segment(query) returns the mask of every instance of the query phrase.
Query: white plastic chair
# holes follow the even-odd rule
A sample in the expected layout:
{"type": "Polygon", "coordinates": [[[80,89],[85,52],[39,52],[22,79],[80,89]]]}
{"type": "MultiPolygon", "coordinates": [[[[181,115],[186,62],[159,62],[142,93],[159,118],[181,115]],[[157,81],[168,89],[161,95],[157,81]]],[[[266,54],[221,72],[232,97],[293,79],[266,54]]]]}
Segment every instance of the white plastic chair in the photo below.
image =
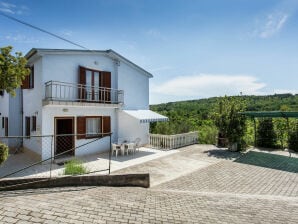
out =
{"type": "Polygon", "coordinates": [[[121,150],[117,144],[112,143],[112,155],[113,155],[115,151],[115,155],[117,159],[118,151],[121,150]]]}
{"type": "Polygon", "coordinates": [[[135,143],[135,147],[138,152],[139,150],[141,139],[140,138],[136,138],[135,143]]]}
{"type": "Polygon", "coordinates": [[[130,153],[135,154],[136,148],[136,144],[134,143],[129,143],[128,142],[127,147],[128,152],[132,152],[130,153]]]}

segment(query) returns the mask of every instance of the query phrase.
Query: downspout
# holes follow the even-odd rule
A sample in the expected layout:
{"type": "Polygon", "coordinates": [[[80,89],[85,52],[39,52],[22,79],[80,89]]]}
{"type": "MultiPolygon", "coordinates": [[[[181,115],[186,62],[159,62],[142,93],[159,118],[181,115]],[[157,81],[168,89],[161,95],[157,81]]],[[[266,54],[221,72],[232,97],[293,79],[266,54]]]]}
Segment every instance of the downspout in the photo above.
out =
{"type": "MultiPolygon", "coordinates": [[[[21,100],[21,112],[20,110],[21,114],[21,136],[25,136],[24,135],[24,131],[23,128],[24,124],[23,126],[24,117],[24,113],[23,102],[23,90],[21,87],[21,98],[20,96],[21,100]]],[[[21,147],[23,147],[23,137],[21,139],[21,147]]]]}

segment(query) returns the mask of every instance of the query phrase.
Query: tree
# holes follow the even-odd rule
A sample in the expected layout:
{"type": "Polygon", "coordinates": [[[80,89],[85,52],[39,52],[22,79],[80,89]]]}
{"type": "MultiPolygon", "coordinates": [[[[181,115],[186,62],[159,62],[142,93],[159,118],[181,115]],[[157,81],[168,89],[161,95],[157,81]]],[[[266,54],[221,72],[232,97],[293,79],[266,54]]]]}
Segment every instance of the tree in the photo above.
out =
{"type": "Polygon", "coordinates": [[[288,141],[288,145],[289,149],[291,149],[297,152],[298,152],[298,123],[297,121],[296,126],[290,133],[288,141]]]}
{"type": "Polygon", "coordinates": [[[16,52],[14,57],[11,53],[12,49],[11,45],[6,47],[0,48],[0,90],[6,90],[6,92],[14,96],[15,96],[15,89],[21,86],[22,82],[25,78],[30,73],[30,69],[26,68],[27,62],[27,60],[23,57],[21,52],[16,52]]]}
{"type": "Polygon", "coordinates": [[[214,113],[215,119],[215,124],[219,130],[219,137],[223,139],[228,139],[228,145],[229,149],[234,149],[235,145],[237,145],[236,150],[245,150],[246,144],[244,138],[245,133],[246,129],[246,120],[244,116],[239,113],[245,111],[246,107],[246,101],[241,97],[228,97],[226,96],[219,99],[216,109],[216,112],[214,113]]]}

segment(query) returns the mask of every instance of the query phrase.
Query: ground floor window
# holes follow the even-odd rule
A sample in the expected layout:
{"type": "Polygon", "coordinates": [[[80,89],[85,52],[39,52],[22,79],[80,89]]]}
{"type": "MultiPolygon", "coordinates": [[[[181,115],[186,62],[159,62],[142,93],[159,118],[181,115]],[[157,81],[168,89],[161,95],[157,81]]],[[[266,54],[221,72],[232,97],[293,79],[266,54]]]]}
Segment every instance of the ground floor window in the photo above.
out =
{"type": "Polygon", "coordinates": [[[98,137],[102,137],[110,133],[111,129],[111,121],[110,116],[80,116],[82,117],[77,117],[77,139],[93,138],[98,137]]]}
{"type": "Polygon", "coordinates": [[[86,137],[91,137],[98,136],[101,132],[102,134],[101,121],[101,117],[86,117],[86,137]]]}
{"type": "Polygon", "coordinates": [[[30,117],[25,117],[25,134],[26,138],[30,138],[30,133],[31,135],[30,130],[31,130],[30,127],[30,117]]]}

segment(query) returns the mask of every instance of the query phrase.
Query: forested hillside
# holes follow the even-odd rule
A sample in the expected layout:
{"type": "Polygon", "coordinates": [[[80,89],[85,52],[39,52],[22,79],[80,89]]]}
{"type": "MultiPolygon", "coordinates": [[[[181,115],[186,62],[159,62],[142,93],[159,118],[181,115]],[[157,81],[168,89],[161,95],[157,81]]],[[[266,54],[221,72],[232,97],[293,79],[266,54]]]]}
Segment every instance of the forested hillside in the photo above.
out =
{"type": "MultiPolygon", "coordinates": [[[[219,99],[217,96],[212,98],[186,101],[172,102],[163,104],[153,105],[149,106],[152,110],[169,117],[170,122],[160,122],[151,124],[151,133],[170,134],[184,133],[185,132],[199,130],[200,134],[200,139],[205,143],[214,143],[217,132],[212,115],[214,112],[219,99]]],[[[280,110],[285,111],[298,111],[298,94],[294,95],[290,94],[275,94],[277,95],[259,96],[236,96],[245,99],[247,106],[247,111],[276,111],[280,110]]]]}

